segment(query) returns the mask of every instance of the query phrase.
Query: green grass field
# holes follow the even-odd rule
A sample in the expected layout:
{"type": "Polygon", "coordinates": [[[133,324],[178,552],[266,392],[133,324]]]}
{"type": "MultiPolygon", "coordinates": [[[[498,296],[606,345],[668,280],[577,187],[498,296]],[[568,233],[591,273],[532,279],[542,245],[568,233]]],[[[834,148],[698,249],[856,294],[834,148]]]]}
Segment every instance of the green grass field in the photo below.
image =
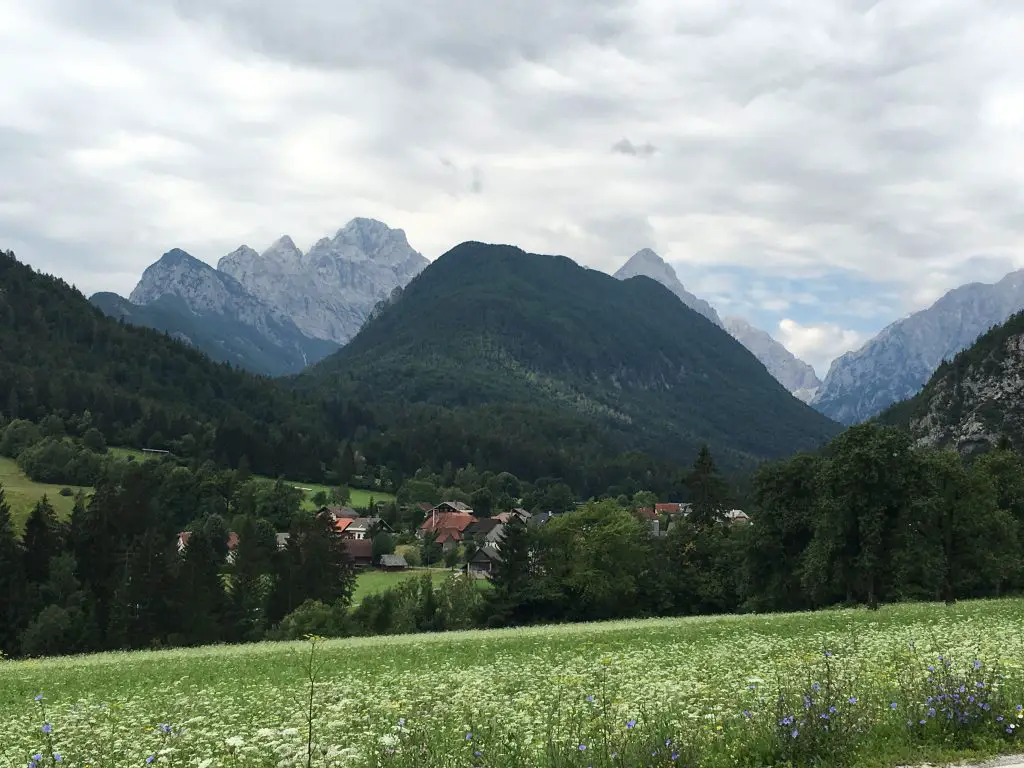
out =
{"type": "MultiPolygon", "coordinates": [[[[69,515],[73,505],[74,498],[59,496],[60,489],[69,486],[37,483],[29,479],[20,469],[14,460],[0,457],[0,484],[4,489],[12,510],[12,517],[16,531],[20,529],[33,507],[45,493],[61,518],[69,515]]],[[[352,488],[350,506],[361,508],[368,506],[371,499],[384,502],[394,501],[394,494],[352,488]]],[[[318,509],[311,498],[320,490],[330,493],[331,487],[287,480],[289,484],[305,490],[302,508],[311,511],[318,509]]],[[[108,451],[114,456],[124,459],[146,460],[155,457],[136,449],[112,447],[108,451]]],[[[70,486],[73,491],[83,490],[89,494],[93,489],[70,486]]],[[[267,482],[272,479],[263,477],[267,482]]]]}
{"type": "MultiPolygon", "coordinates": [[[[767,765],[785,755],[796,765],[809,765],[805,748],[827,756],[824,765],[889,766],[932,758],[1013,751],[1024,675],[1024,600],[1002,600],[945,605],[924,604],[788,615],[674,619],[328,641],[314,655],[313,765],[326,766],[666,766],[686,764],[700,768],[767,765]],[[939,653],[957,662],[947,676],[968,669],[963,697],[971,700],[970,740],[946,724],[939,700],[928,701],[928,665],[942,669],[939,653]],[[790,697],[778,704],[780,686],[790,697]],[[992,664],[1003,662],[998,678],[992,664]]],[[[137,766],[153,753],[170,766],[306,766],[309,643],[265,644],[0,663],[0,764],[22,765],[44,744],[39,692],[65,765],[137,766]],[[177,729],[169,736],[156,727],[163,722],[177,729]]]]}
{"type": "Polygon", "coordinates": [[[429,573],[435,586],[440,584],[451,575],[452,571],[436,569],[413,569],[405,571],[395,572],[373,571],[366,571],[359,573],[352,599],[354,604],[361,602],[365,597],[390,589],[411,578],[417,578],[429,573]]]}
{"type": "MultiPolygon", "coordinates": [[[[59,495],[60,490],[67,486],[37,483],[29,479],[12,459],[0,458],[0,485],[4,490],[6,498],[11,508],[13,522],[16,530],[20,530],[24,522],[37,502],[45,495],[61,517],[69,515],[73,506],[74,498],[59,495]]],[[[71,487],[76,493],[79,489],[76,485],[71,487]]]]}

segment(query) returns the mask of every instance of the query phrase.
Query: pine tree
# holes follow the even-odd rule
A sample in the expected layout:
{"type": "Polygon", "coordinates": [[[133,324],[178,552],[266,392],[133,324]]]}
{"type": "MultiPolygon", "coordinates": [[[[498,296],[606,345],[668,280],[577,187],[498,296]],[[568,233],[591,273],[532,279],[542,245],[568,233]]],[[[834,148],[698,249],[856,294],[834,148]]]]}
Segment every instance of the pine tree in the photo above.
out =
{"type": "Polygon", "coordinates": [[[25,564],[24,572],[29,582],[36,585],[44,585],[49,578],[50,564],[53,557],[61,553],[62,547],[60,526],[55,511],[45,495],[34,508],[26,522],[23,537],[25,564]]]}
{"type": "Polygon", "coordinates": [[[495,565],[491,575],[492,590],[487,595],[493,624],[520,623],[528,619],[528,606],[532,598],[531,583],[531,540],[530,533],[525,523],[514,515],[505,526],[500,546],[501,561],[495,565]]]}
{"type": "Polygon", "coordinates": [[[196,530],[191,533],[179,566],[177,584],[180,597],[181,617],[180,633],[184,642],[190,645],[199,645],[216,643],[221,639],[226,599],[220,572],[224,559],[213,538],[204,530],[196,530]]]}
{"type": "Polygon", "coordinates": [[[336,469],[339,484],[348,485],[356,471],[356,461],[354,452],[351,441],[347,441],[339,452],[336,464],[336,469]]]}
{"type": "Polygon", "coordinates": [[[9,655],[16,651],[17,639],[26,618],[23,614],[23,600],[26,590],[26,581],[23,568],[23,552],[14,532],[10,511],[2,486],[0,486],[0,651],[9,655]]]}
{"type": "Polygon", "coordinates": [[[728,507],[729,490],[727,484],[718,471],[707,445],[703,445],[691,471],[685,479],[685,484],[689,492],[691,505],[688,519],[691,524],[699,528],[707,527],[724,520],[728,507]]]}

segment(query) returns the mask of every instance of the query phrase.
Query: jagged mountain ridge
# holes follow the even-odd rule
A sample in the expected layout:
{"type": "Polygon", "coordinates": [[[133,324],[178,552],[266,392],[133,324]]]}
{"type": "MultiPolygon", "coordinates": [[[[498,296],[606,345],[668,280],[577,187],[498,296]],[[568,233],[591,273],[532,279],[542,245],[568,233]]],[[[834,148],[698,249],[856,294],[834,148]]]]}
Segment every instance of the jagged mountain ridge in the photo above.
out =
{"type": "Polygon", "coordinates": [[[166,332],[189,343],[219,361],[229,362],[254,372],[272,375],[294,374],[336,350],[356,333],[379,302],[389,299],[429,262],[410,246],[404,232],[371,219],[354,218],[333,236],[320,239],[305,255],[288,235],[281,237],[261,254],[245,244],[221,259],[216,269],[176,248],[146,269],[128,300],[104,292],[93,297],[93,302],[112,316],[166,332]]]}
{"type": "Polygon", "coordinates": [[[723,322],[726,330],[757,357],[774,377],[799,399],[806,403],[811,401],[821,383],[812,366],[798,358],[766,332],[753,326],[743,318],[735,317],[726,317],[723,322]]]}
{"type": "MultiPolygon", "coordinates": [[[[637,450],[687,462],[705,439],[735,466],[817,445],[839,427],[790,395],[742,345],[706,318],[689,308],[658,282],[644,276],[620,281],[561,257],[525,253],[516,247],[469,242],[452,249],[412,280],[397,300],[384,306],[348,345],[298,377],[296,385],[370,404],[376,413],[411,422],[403,413],[411,402],[436,409],[424,429],[433,430],[446,420],[476,424],[484,434],[529,424],[535,441],[540,434],[556,449],[572,434],[592,435],[584,442],[605,444],[608,451],[637,450]]],[[[492,439],[480,438],[482,450],[492,439]]]]}
{"type": "Polygon", "coordinates": [[[646,248],[634,254],[613,276],[622,281],[637,276],[645,276],[662,284],[678,297],[684,304],[707,318],[716,325],[726,330],[757,357],[773,376],[798,398],[809,403],[820,383],[812,367],[797,358],[767,333],[754,327],[741,318],[729,318],[724,322],[710,304],[686,290],[672,267],[653,250],[646,248]]]}
{"type": "Polygon", "coordinates": [[[231,276],[219,271],[179,249],[173,249],[147,268],[128,300],[111,293],[98,293],[89,300],[109,316],[131,323],[160,330],[193,346],[219,362],[227,362],[253,372],[275,376],[295,373],[335,351],[339,345],[305,335],[286,317],[251,294],[231,276]]]}
{"type": "Polygon", "coordinates": [[[942,363],[968,347],[993,326],[1004,323],[1010,316],[1024,308],[1024,270],[1017,270],[993,284],[971,283],[951,290],[929,307],[889,325],[859,349],[842,355],[833,362],[811,405],[840,423],[851,424],[871,418],[893,404],[916,395],[942,363]]]}
{"type": "Polygon", "coordinates": [[[915,397],[890,407],[877,418],[882,422],[907,428],[920,444],[953,448],[962,454],[980,453],[995,447],[1005,437],[1017,451],[1024,445],[1024,313],[1018,313],[983,335],[971,346],[948,361],[941,363],[924,388],[915,397]]]}
{"type": "Polygon", "coordinates": [[[322,238],[305,255],[287,235],[281,238],[260,255],[245,245],[220,260],[218,270],[233,277],[252,294],[290,319],[306,335],[343,345],[355,335],[377,303],[388,298],[394,289],[403,287],[430,262],[409,245],[405,232],[368,218],[354,218],[331,238],[322,238]]]}

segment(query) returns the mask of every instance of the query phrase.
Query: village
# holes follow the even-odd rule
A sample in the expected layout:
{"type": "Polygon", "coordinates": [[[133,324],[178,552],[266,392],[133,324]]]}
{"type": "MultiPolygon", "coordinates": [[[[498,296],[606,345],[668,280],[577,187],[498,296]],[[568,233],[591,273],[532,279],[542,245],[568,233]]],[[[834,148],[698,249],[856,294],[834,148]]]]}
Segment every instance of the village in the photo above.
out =
{"type": "MultiPolygon", "coordinates": [[[[379,514],[367,515],[368,511],[342,506],[321,506],[316,514],[328,517],[336,533],[340,536],[354,567],[360,570],[376,569],[385,572],[405,571],[420,566],[442,566],[461,570],[474,579],[488,579],[502,559],[501,546],[506,526],[514,519],[530,527],[543,526],[565,512],[547,511],[533,513],[518,507],[490,516],[478,514],[468,505],[459,501],[444,501],[436,505],[422,503],[415,505],[424,519],[414,530],[398,531],[379,514]]],[[[687,503],[667,502],[634,509],[632,514],[646,524],[652,537],[668,536],[674,522],[687,516],[691,505],[687,503]]],[[[750,524],[750,517],[742,510],[732,509],[724,514],[725,521],[733,526],[750,524]]],[[[238,534],[233,531],[228,534],[226,562],[232,565],[239,540],[238,534]]],[[[191,533],[184,530],[178,534],[177,545],[179,552],[185,552],[191,533]]],[[[288,547],[289,533],[280,531],[276,536],[278,550],[288,547]]]]}

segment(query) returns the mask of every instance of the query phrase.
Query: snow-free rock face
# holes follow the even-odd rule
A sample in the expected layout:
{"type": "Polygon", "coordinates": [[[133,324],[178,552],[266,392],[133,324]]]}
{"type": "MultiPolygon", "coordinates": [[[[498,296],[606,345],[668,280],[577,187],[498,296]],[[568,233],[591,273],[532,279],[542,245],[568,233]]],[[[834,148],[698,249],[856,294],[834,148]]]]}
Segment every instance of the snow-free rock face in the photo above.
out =
{"type": "Polygon", "coordinates": [[[137,324],[162,330],[197,347],[218,361],[225,361],[258,373],[277,375],[295,373],[336,350],[337,345],[302,333],[290,319],[246,290],[235,278],[217,270],[179,249],[174,249],[146,269],[127,302],[111,294],[98,294],[92,301],[107,313],[137,324]]]}
{"type": "Polygon", "coordinates": [[[394,289],[403,287],[428,264],[428,260],[411,247],[403,230],[395,229],[373,219],[355,218],[330,238],[322,238],[304,255],[289,237],[282,237],[260,255],[245,246],[222,258],[217,270],[233,277],[251,293],[292,321],[306,335],[343,345],[357,333],[378,301],[388,299],[394,289]]]}
{"type": "Polygon", "coordinates": [[[792,354],[788,349],[766,332],[753,326],[741,317],[726,317],[723,323],[727,331],[757,357],[773,376],[798,398],[805,402],[810,402],[821,383],[812,367],[792,354]]]}
{"type": "Polygon", "coordinates": [[[853,424],[873,417],[892,404],[916,395],[944,360],[949,359],[972,344],[979,336],[1024,307],[1024,269],[1009,274],[995,284],[972,283],[952,290],[929,307],[889,325],[860,349],[845,354],[834,361],[812,404],[819,411],[842,423],[853,424]]]}
{"type": "Polygon", "coordinates": [[[675,294],[686,305],[720,327],[724,327],[722,321],[717,312],[710,304],[686,290],[672,267],[651,249],[645,248],[636,253],[614,274],[615,278],[622,280],[641,275],[656,280],[675,294]]]}

